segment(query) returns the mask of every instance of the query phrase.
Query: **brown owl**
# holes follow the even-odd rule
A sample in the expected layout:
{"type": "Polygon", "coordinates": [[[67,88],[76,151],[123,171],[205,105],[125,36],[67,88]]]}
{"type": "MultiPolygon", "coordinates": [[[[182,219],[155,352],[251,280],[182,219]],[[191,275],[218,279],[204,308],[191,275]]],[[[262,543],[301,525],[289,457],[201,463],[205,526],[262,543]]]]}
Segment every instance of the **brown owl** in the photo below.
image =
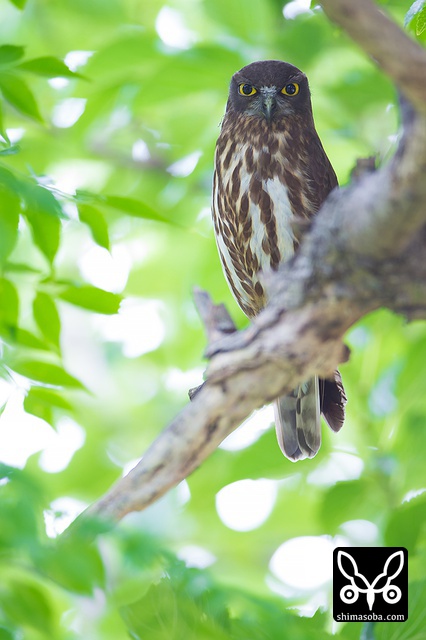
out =
{"type": "MultiPolygon", "coordinates": [[[[310,221],[332,189],[337,186],[337,178],[315,129],[307,77],[297,68],[286,62],[272,60],[251,63],[232,76],[226,110],[216,148],[212,211],[217,245],[225,276],[238,303],[248,318],[255,316],[268,302],[268,293],[265,275],[293,256],[309,226],[310,221]]],[[[278,398],[275,403],[275,419],[278,442],[285,456],[292,460],[314,456],[321,445],[320,413],[332,429],[337,432],[344,423],[346,398],[339,372],[331,379],[313,378],[298,386],[291,394],[278,398]]]]}

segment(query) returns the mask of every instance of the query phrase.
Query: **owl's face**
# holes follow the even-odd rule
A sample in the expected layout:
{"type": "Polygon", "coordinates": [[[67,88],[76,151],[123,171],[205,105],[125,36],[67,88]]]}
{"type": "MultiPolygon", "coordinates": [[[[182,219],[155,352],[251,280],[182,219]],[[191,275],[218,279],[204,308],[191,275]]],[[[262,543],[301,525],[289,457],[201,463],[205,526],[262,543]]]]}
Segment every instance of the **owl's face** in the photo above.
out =
{"type": "Polygon", "coordinates": [[[255,62],[248,65],[233,75],[231,82],[227,110],[231,110],[248,115],[266,119],[269,123],[275,120],[287,117],[297,113],[304,114],[311,112],[310,92],[306,76],[296,67],[288,63],[274,60],[255,62]]]}

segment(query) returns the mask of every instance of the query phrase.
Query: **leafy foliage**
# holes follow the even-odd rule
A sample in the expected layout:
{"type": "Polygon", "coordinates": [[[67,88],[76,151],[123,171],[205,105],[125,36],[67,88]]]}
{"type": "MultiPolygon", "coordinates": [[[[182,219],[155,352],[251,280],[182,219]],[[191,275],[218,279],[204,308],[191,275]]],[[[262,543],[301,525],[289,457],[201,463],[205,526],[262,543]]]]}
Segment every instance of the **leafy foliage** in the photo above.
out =
{"type": "Polygon", "coordinates": [[[426,29],[426,5],[424,0],[416,0],[412,5],[406,15],[405,20],[405,26],[407,26],[413,30],[416,36],[420,37],[426,29]]]}
{"type": "MultiPolygon", "coordinates": [[[[423,323],[408,324],[384,310],[364,319],[347,337],[353,355],[342,371],[349,398],[347,426],[337,437],[325,432],[323,448],[315,459],[293,465],[280,455],[272,430],[258,430],[250,445],[219,449],[186,483],[144,513],[127,518],[113,532],[100,522],[55,538],[77,512],[104,493],[185,402],[187,389],[201,381],[204,335],[191,301],[191,287],[199,285],[227,304],[241,327],[245,321],[232,299],[222,275],[211,230],[209,208],[214,147],[231,73],[254,59],[280,58],[300,66],[310,77],[317,127],[342,183],[346,182],[357,157],[377,154],[382,162],[393,152],[397,120],[394,89],[369,60],[326,20],[318,8],[295,16],[290,2],[234,0],[203,2],[128,0],[93,1],[0,0],[4,26],[0,47],[0,334],[3,350],[0,371],[0,607],[0,640],[52,638],[153,639],[187,638],[326,639],[334,632],[343,640],[363,637],[425,639],[424,616],[426,521],[424,453],[426,449],[424,371],[426,356],[426,331],[423,323]],[[269,561],[283,542],[302,536],[323,537],[337,544],[406,545],[410,560],[410,618],[407,623],[379,624],[367,630],[354,622],[333,630],[330,611],[330,582],[300,589],[280,580],[269,561]],[[277,491],[273,507],[261,524],[238,531],[226,525],[218,507],[220,490],[246,480],[266,480],[277,491]]],[[[425,41],[425,2],[382,2],[398,23],[405,25],[421,41],[425,41]]],[[[246,497],[248,510],[257,508],[253,496],[246,497]]],[[[296,573],[312,574],[301,565],[296,573]]]]}

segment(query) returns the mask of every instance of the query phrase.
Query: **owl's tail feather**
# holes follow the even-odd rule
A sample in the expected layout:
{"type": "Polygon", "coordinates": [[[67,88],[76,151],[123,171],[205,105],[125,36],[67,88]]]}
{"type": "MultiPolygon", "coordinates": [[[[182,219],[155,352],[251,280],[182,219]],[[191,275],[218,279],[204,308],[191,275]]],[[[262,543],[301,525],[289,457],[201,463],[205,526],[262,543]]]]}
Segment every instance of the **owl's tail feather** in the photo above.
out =
{"type": "Polygon", "coordinates": [[[336,370],[332,379],[319,379],[315,377],[300,385],[290,394],[277,399],[274,404],[276,430],[279,446],[286,457],[293,461],[315,456],[321,446],[321,433],[320,414],[322,413],[329,427],[334,431],[338,431],[343,425],[345,417],[345,411],[346,397],[339,371],[336,370]]]}
{"type": "Polygon", "coordinates": [[[320,448],[321,440],[319,379],[315,377],[298,386],[291,394],[278,398],[274,403],[276,432],[279,446],[286,457],[294,461],[301,459],[313,457],[320,448]]]}
{"type": "Polygon", "coordinates": [[[337,369],[331,379],[319,379],[320,403],[320,409],[329,427],[336,432],[340,430],[344,423],[345,417],[345,407],[347,400],[340,373],[337,369]]]}

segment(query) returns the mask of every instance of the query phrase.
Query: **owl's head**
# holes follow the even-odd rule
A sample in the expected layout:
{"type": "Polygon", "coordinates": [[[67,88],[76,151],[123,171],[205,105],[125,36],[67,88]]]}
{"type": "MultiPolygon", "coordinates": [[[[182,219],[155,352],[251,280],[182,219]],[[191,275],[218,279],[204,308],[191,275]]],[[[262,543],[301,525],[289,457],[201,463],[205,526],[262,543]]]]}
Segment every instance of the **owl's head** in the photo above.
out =
{"type": "Polygon", "coordinates": [[[227,110],[266,119],[269,122],[296,114],[311,114],[311,108],[310,93],[307,78],[298,68],[288,63],[276,60],[268,60],[251,63],[234,74],[231,80],[227,110]]]}

